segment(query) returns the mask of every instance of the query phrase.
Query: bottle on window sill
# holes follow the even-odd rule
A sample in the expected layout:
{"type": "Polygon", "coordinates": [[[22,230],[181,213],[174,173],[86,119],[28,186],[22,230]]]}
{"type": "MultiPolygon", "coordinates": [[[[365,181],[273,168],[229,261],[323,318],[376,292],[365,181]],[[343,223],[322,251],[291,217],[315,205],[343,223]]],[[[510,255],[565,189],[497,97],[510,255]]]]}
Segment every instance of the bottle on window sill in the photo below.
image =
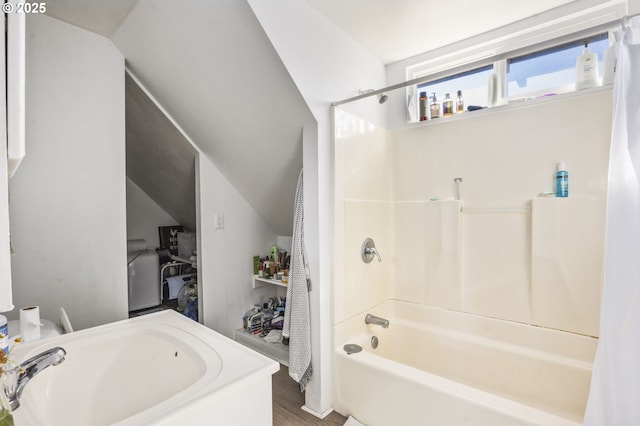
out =
{"type": "Polygon", "coordinates": [[[432,98],[433,100],[430,106],[430,111],[431,119],[439,118],[440,116],[440,105],[437,101],[436,93],[432,91],[432,98]]]}
{"type": "Polygon", "coordinates": [[[456,113],[463,113],[464,111],[464,103],[461,89],[457,91],[456,108],[456,113]]]}
{"type": "Polygon", "coordinates": [[[445,117],[453,115],[454,111],[454,103],[452,98],[451,98],[449,93],[446,93],[445,97],[442,104],[443,114],[444,118],[445,117]]]}

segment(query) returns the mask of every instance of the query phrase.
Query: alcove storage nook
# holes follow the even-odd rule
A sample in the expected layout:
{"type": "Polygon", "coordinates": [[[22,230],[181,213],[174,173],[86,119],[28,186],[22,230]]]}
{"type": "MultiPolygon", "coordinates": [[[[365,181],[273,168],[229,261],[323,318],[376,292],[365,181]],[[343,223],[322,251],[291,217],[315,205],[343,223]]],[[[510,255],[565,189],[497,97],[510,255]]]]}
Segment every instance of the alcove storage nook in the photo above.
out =
{"type": "MultiPolygon", "coordinates": [[[[273,359],[286,366],[289,366],[289,347],[281,342],[272,343],[265,341],[261,334],[253,334],[243,327],[241,327],[235,330],[235,340],[240,343],[260,353],[273,359]]],[[[286,292],[287,284],[284,284],[280,281],[254,276],[252,278],[252,285],[254,289],[265,287],[272,287],[274,296],[278,296],[282,297],[286,296],[286,292]]]]}

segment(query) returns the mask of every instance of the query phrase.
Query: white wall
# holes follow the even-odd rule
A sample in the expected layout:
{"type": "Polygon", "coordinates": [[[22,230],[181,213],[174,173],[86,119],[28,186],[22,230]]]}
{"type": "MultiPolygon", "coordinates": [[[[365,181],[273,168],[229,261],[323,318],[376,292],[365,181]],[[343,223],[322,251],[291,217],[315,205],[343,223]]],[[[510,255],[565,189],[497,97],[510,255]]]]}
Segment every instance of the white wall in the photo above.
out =
{"type": "Polygon", "coordinates": [[[307,251],[310,261],[312,288],[310,295],[312,335],[312,358],[314,373],[311,382],[307,387],[305,407],[321,417],[331,409],[331,298],[333,254],[333,164],[331,144],[331,102],[357,95],[359,90],[385,87],[384,65],[340,29],[305,2],[293,0],[248,0],[253,10],[317,121],[317,126],[306,126],[304,134],[305,204],[305,235],[307,251]]]}
{"type": "Polygon", "coordinates": [[[15,254],[12,259],[14,299],[16,307],[40,305],[43,318],[57,319],[59,306],[64,306],[74,326],[78,329],[127,318],[125,175],[124,59],[107,39],[42,15],[29,15],[27,21],[26,118],[27,155],[10,184],[10,208],[12,244],[15,254]]]}
{"type": "MultiPolygon", "coordinates": [[[[396,201],[427,200],[432,197],[446,198],[454,195],[454,177],[462,177],[461,190],[464,207],[460,218],[462,225],[448,226],[449,238],[461,238],[457,251],[462,273],[447,275],[459,277],[457,282],[438,282],[438,275],[418,274],[414,266],[398,263],[398,278],[395,297],[405,300],[415,293],[408,278],[424,284],[423,293],[415,302],[440,305],[488,316],[541,325],[596,336],[598,329],[609,147],[611,127],[611,90],[558,98],[521,107],[483,111],[478,115],[447,123],[419,126],[395,132],[393,143],[396,152],[394,174],[396,201]],[[559,161],[565,161],[569,172],[570,198],[563,200],[537,199],[540,193],[554,190],[554,175],[559,161]]],[[[446,236],[444,223],[440,222],[425,237],[430,240],[446,236]]],[[[398,219],[397,226],[428,226],[428,218],[419,216],[416,222],[398,219]]],[[[400,261],[408,258],[400,240],[397,251],[400,261]]],[[[438,268],[456,268],[442,264],[438,268]]]]}
{"type": "MultiPolygon", "coordinates": [[[[393,261],[395,254],[391,248],[393,243],[393,173],[392,148],[389,132],[382,127],[370,125],[370,122],[339,107],[336,111],[335,124],[336,133],[335,150],[335,240],[336,254],[334,262],[334,275],[333,324],[338,324],[391,297],[390,281],[393,261]],[[384,261],[375,260],[366,265],[362,260],[360,252],[363,241],[368,237],[373,239],[384,261]]],[[[362,103],[368,100],[362,100],[355,103],[362,103]]],[[[353,107],[349,110],[359,110],[353,107]]]]}
{"type": "Polygon", "coordinates": [[[126,199],[127,221],[127,239],[145,239],[147,248],[155,248],[159,247],[159,234],[158,227],[163,226],[169,226],[180,224],[174,219],[133,182],[127,178],[126,181],[126,199]]]}
{"type": "Polygon", "coordinates": [[[8,180],[7,153],[6,85],[5,58],[6,53],[5,42],[5,21],[0,24],[0,39],[2,55],[0,61],[0,114],[2,118],[0,122],[0,215],[0,311],[5,311],[13,309],[12,283],[11,268],[9,213],[8,196],[8,180]]]}
{"type": "MultiPolygon", "coordinates": [[[[342,194],[342,199],[336,201],[336,217],[344,216],[343,223],[336,223],[337,239],[344,240],[335,253],[345,262],[336,272],[335,309],[337,320],[346,320],[389,298],[596,336],[598,329],[604,237],[604,227],[611,118],[611,90],[604,89],[515,106],[493,109],[391,131],[358,125],[354,129],[372,129],[367,132],[343,132],[336,139],[336,158],[337,194],[342,194]],[[378,247],[384,259],[383,264],[364,264],[356,254],[364,232],[380,237],[378,247]],[[569,199],[539,198],[540,193],[554,190],[554,173],[558,161],[565,161],[569,172],[569,199]],[[454,201],[429,201],[433,198],[446,200],[455,196],[455,177],[461,177],[461,207],[454,201]],[[371,187],[383,189],[386,182],[392,182],[392,203],[385,203],[384,190],[373,191],[371,187]],[[360,167],[359,162],[367,162],[372,168],[360,167]]],[[[341,112],[335,122],[358,121],[357,117],[341,112]]]]}
{"type": "Polygon", "coordinates": [[[198,222],[197,226],[200,232],[200,239],[198,243],[199,265],[198,278],[202,284],[201,293],[203,309],[203,321],[205,325],[233,339],[235,329],[242,327],[242,316],[253,304],[264,302],[276,292],[275,288],[266,287],[254,290],[252,284],[253,268],[252,261],[254,255],[265,255],[276,241],[276,233],[256,212],[220,172],[207,157],[202,154],[198,156],[196,173],[198,177],[198,222]],[[215,229],[215,213],[222,213],[224,217],[224,229],[215,229]]]}

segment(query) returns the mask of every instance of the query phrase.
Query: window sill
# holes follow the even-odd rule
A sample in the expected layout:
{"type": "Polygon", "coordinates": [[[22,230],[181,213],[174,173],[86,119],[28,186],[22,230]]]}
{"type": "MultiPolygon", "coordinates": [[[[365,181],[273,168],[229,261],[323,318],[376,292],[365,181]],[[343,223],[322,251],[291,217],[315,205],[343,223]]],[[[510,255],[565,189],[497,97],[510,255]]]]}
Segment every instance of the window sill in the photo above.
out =
{"type": "Polygon", "coordinates": [[[541,96],[536,98],[528,99],[524,98],[510,101],[509,103],[492,107],[486,107],[482,109],[474,111],[466,111],[462,113],[446,117],[442,117],[425,121],[411,122],[406,122],[406,127],[413,127],[435,125],[476,117],[488,115],[535,105],[563,100],[612,90],[614,84],[609,84],[601,86],[561,94],[541,96]]]}

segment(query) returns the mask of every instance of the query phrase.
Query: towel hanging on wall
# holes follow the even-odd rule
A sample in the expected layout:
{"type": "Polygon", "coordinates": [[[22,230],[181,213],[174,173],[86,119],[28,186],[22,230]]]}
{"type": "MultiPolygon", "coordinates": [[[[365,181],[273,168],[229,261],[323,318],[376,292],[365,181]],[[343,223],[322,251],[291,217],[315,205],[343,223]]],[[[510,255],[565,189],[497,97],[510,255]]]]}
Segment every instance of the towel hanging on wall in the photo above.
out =
{"type": "Polygon", "coordinates": [[[306,262],[304,244],[304,210],[303,187],[303,171],[301,171],[298,180],[295,197],[293,230],[292,237],[291,260],[283,329],[282,335],[289,338],[289,375],[300,385],[300,390],[303,392],[312,375],[309,297],[310,283],[308,277],[308,267],[306,262]]]}

